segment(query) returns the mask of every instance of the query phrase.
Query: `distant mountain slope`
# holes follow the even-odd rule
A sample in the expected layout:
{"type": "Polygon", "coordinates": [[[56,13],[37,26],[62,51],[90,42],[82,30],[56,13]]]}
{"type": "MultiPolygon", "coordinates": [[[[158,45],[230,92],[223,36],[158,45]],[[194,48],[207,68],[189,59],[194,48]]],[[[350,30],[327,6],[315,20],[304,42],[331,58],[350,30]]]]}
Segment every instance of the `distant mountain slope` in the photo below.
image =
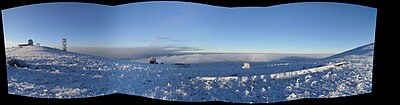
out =
{"type": "Polygon", "coordinates": [[[341,53],[334,55],[331,56],[329,57],[323,59],[332,59],[344,57],[354,55],[359,55],[370,56],[374,54],[374,43],[371,43],[369,44],[355,48],[341,53]]]}

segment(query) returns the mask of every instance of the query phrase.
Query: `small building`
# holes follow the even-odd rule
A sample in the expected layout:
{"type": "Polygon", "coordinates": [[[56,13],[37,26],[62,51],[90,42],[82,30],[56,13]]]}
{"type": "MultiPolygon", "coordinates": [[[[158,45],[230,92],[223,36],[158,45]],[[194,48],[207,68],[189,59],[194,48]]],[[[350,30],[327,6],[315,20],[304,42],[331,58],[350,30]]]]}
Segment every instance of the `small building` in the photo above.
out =
{"type": "Polygon", "coordinates": [[[149,59],[149,63],[152,64],[158,64],[158,62],[156,62],[156,58],[152,57],[150,58],[149,59]]]}
{"type": "Polygon", "coordinates": [[[248,63],[244,63],[242,67],[242,69],[249,69],[250,68],[250,64],[248,63]]]}
{"type": "Polygon", "coordinates": [[[29,39],[27,44],[18,44],[19,47],[24,46],[33,46],[33,40],[31,39],[29,39]]]}

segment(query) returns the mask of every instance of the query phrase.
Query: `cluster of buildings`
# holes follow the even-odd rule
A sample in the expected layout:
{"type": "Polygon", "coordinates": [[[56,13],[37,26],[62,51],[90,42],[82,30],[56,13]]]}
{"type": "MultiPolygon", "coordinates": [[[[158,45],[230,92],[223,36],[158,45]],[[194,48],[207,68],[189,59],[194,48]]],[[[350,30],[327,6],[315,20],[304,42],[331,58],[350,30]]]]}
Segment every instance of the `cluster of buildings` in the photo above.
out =
{"type": "MultiPolygon", "coordinates": [[[[18,44],[18,47],[27,46],[34,46],[33,41],[32,39],[29,39],[27,44],[18,44]]],[[[63,51],[67,51],[67,49],[66,38],[63,38],[62,41],[62,49],[63,51]]],[[[40,43],[36,43],[36,46],[40,46],[40,43]]]]}

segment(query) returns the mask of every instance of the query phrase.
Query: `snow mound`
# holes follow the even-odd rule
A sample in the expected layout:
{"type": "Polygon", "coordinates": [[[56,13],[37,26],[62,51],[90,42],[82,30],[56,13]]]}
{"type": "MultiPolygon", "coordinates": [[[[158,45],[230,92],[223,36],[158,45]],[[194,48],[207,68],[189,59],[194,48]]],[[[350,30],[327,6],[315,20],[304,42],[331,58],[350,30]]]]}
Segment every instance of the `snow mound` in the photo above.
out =
{"type": "Polygon", "coordinates": [[[295,76],[307,74],[311,73],[322,72],[327,70],[331,70],[329,69],[334,68],[348,63],[344,62],[338,62],[340,63],[325,65],[327,66],[318,67],[307,69],[294,71],[281,73],[271,74],[271,76],[270,74],[271,78],[277,79],[286,78],[296,77],[295,76]]]}
{"type": "Polygon", "coordinates": [[[21,47],[14,47],[6,48],[6,53],[7,61],[12,62],[7,64],[8,92],[11,94],[17,94],[27,96],[43,98],[77,98],[90,97],[114,93],[113,90],[113,75],[119,74],[113,70],[115,69],[124,70],[126,66],[134,66],[133,64],[129,65],[121,64],[116,60],[93,56],[87,55],[64,51],[58,49],[42,46],[25,46],[21,47]],[[24,64],[24,67],[19,65],[24,64]],[[14,64],[16,65],[9,65],[14,64]]]}

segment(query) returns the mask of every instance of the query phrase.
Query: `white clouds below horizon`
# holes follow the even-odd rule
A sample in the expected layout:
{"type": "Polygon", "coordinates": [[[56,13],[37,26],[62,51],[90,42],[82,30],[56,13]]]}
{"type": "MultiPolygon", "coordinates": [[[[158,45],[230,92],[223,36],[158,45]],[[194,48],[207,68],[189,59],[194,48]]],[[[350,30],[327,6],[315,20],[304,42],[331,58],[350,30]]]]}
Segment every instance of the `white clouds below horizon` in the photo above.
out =
{"type": "Polygon", "coordinates": [[[149,57],[156,57],[158,62],[169,63],[183,62],[188,63],[216,62],[227,61],[234,62],[238,61],[249,62],[265,62],[277,60],[284,60],[291,61],[295,60],[314,59],[324,58],[334,54],[295,54],[273,53],[195,53],[189,51],[198,51],[203,49],[191,47],[187,47],[155,46],[152,47],[145,47],[123,48],[95,48],[75,47],[69,48],[69,51],[91,55],[106,57],[120,59],[129,60],[133,60],[141,62],[147,62],[149,57]]]}
{"type": "Polygon", "coordinates": [[[18,42],[10,41],[5,40],[5,48],[12,47],[13,46],[17,46],[19,43],[18,42]]]}
{"type": "MultiPolygon", "coordinates": [[[[294,61],[312,59],[318,59],[327,57],[331,55],[332,54],[284,54],[272,53],[260,54],[240,53],[219,53],[203,54],[199,53],[201,54],[190,54],[166,56],[158,56],[156,57],[158,62],[171,63],[181,62],[190,63],[194,63],[215,62],[260,62],[279,61],[294,61]]],[[[147,62],[147,58],[143,58],[135,61],[143,62],[147,62]]]]}

